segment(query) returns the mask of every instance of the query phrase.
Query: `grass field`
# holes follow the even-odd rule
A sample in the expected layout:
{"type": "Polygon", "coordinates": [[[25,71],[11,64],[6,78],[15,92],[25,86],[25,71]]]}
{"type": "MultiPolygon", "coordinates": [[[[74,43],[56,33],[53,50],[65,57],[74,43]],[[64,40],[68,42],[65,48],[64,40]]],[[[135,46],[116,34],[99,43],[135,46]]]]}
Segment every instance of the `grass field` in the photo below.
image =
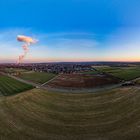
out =
{"type": "Polygon", "coordinates": [[[19,72],[21,73],[26,72],[28,71],[24,69],[14,68],[6,68],[4,69],[5,73],[12,73],[10,74],[14,73],[19,72]]]}
{"type": "Polygon", "coordinates": [[[94,74],[98,74],[99,72],[94,70],[92,71],[81,72],[83,73],[81,74],[92,74],[90,75],[94,74]]]}
{"type": "Polygon", "coordinates": [[[42,84],[48,81],[56,76],[56,74],[41,72],[28,72],[26,73],[21,73],[21,75],[19,77],[25,80],[31,81],[35,83],[39,83],[42,84]]]}
{"type": "Polygon", "coordinates": [[[6,140],[17,140],[21,139],[26,140],[86,140],[139,140],[140,138],[140,89],[134,88],[122,88],[109,91],[91,94],[81,94],[59,93],[54,93],[42,90],[37,89],[13,96],[8,97],[0,99],[0,138],[6,140]]]}
{"type": "Polygon", "coordinates": [[[0,93],[1,95],[5,95],[6,96],[15,94],[23,91],[28,90],[34,88],[32,86],[18,81],[7,76],[1,75],[0,76],[0,93]]]}
{"type": "Polygon", "coordinates": [[[110,74],[121,79],[126,80],[130,80],[134,79],[138,77],[140,77],[140,67],[100,67],[96,68],[96,69],[101,72],[105,72],[110,74]]]}

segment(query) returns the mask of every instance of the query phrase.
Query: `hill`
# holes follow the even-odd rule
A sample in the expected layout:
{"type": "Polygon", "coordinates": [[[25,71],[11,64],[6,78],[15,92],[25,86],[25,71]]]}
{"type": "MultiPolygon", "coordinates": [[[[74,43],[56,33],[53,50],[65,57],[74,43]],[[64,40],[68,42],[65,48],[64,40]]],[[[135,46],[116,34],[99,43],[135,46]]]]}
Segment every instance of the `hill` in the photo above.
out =
{"type": "Polygon", "coordinates": [[[140,139],[140,89],[136,87],[119,88],[103,92],[79,94],[67,93],[59,93],[38,89],[34,89],[23,93],[8,97],[1,97],[0,104],[0,133],[1,139],[10,140],[26,139],[27,140],[47,140],[45,139],[54,140],[105,140],[132,140],[140,139]]]}

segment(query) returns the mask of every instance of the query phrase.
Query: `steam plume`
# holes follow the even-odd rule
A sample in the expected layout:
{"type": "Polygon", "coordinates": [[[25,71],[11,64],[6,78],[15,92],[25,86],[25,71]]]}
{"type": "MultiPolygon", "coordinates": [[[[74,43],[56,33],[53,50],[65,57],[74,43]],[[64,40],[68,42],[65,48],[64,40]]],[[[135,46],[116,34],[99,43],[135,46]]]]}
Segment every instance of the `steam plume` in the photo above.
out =
{"type": "Polygon", "coordinates": [[[38,41],[30,37],[21,35],[19,35],[18,34],[17,39],[19,42],[24,42],[23,46],[22,47],[24,51],[24,53],[23,54],[19,56],[17,64],[18,63],[22,63],[23,61],[23,60],[27,54],[29,50],[29,46],[32,44],[34,44],[38,41]]]}

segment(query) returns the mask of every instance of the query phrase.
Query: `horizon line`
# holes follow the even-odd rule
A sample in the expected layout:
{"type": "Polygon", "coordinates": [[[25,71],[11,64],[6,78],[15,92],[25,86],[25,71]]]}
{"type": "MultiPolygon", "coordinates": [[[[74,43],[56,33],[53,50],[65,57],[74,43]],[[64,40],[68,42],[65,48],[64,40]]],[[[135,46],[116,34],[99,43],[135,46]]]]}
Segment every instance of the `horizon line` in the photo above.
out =
{"type": "MultiPolygon", "coordinates": [[[[107,62],[108,64],[108,62],[115,63],[140,63],[140,61],[55,61],[51,62],[25,62],[20,64],[26,64],[39,63],[103,63],[107,62]]],[[[0,62],[0,64],[17,64],[14,62],[0,62]]]]}

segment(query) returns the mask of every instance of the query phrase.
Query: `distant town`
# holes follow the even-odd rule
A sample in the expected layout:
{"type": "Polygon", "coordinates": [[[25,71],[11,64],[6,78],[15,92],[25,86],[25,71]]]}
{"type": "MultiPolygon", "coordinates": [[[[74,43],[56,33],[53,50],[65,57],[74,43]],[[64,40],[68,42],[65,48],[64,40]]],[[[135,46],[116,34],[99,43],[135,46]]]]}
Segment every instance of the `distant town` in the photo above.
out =
{"type": "Polygon", "coordinates": [[[38,72],[43,72],[59,74],[62,73],[75,73],[91,71],[95,71],[96,69],[94,67],[100,66],[104,66],[108,65],[106,66],[117,67],[129,67],[137,65],[137,66],[140,65],[140,63],[138,62],[61,62],[57,63],[26,63],[20,64],[10,63],[0,64],[0,69],[1,71],[6,68],[19,68],[28,70],[38,72]]]}

